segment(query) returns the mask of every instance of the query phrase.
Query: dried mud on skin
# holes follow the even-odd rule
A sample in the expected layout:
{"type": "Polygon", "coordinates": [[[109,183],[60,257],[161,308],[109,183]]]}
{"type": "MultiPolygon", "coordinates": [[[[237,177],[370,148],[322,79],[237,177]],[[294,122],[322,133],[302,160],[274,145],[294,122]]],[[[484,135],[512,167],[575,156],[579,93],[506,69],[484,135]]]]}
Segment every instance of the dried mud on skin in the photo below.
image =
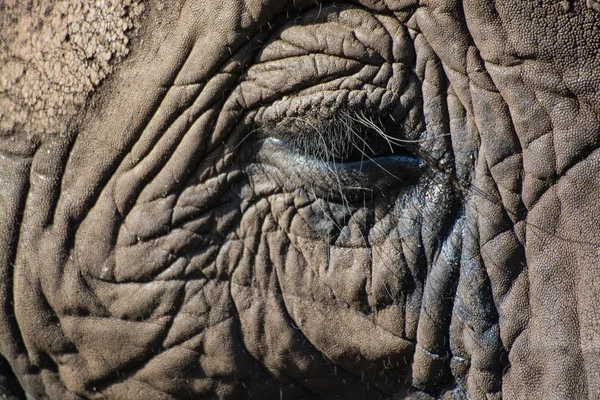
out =
{"type": "Polygon", "coordinates": [[[0,0],[0,136],[23,130],[31,135],[59,133],[85,102],[89,93],[111,72],[114,65],[128,54],[129,35],[138,28],[139,18],[144,10],[144,3],[134,0],[100,0],[96,1],[78,0],[57,1],[51,0],[0,0]]]}

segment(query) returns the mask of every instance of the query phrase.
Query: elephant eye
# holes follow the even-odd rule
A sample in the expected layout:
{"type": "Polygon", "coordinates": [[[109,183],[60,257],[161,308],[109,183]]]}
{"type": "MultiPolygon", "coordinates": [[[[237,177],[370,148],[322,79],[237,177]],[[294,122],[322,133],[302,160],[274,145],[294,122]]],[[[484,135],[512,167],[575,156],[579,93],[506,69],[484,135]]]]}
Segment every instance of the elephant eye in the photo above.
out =
{"type": "Polygon", "coordinates": [[[321,119],[290,118],[285,124],[263,128],[256,142],[257,147],[252,150],[257,165],[261,165],[261,172],[269,168],[269,177],[287,190],[304,189],[319,197],[362,200],[366,194],[377,192],[385,193],[416,182],[424,169],[421,160],[417,155],[414,141],[403,139],[397,123],[358,112],[344,112],[331,118],[321,119]]]}
{"type": "Polygon", "coordinates": [[[315,159],[330,164],[333,168],[341,163],[351,163],[359,168],[365,163],[374,162],[380,158],[395,155],[409,155],[403,141],[391,134],[387,133],[385,128],[381,122],[372,117],[368,117],[363,114],[350,115],[347,111],[340,116],[321,122],[312,123],[297,117],[296,122],[304,126],[298,133],[281,135],[283,140],[287,142],[292,150],[305,157],[315,159]]]}
{"type": "Polygon", "coordinates": [[[257,166],[271,169],[261,182],[271,179],[278,182],[277,188],[314,190],[316,195],[330,197],[336,193],[348,198],[348,193],[357,193],[360,199],[364,193],[379,191],[385,195],[392,188],[403,187],[418,179],[424,169],[419,155],[423,146],[416,144],[427,136],[422,108],[421,81],[416,72],[416,56],[409,30],[397,20],[383,15],[375,16],[351,6],[332,6],[282,26],[262,48],[234,91],[225,108],[232,114],[249,109],[245,119],[258,131],[253,137],[258,145],[250,154],[255,158],[257,166]]]}

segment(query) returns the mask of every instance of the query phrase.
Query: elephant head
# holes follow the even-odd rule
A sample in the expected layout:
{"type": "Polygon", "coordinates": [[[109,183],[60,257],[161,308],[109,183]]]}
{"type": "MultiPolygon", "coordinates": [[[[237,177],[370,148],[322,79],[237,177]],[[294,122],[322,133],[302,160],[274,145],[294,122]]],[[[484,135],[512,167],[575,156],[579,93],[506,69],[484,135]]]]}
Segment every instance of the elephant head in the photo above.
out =
{"type": "Polygon", "coordinates": [[[61,133],[34,136],[14,129],[0,138],[0,371],[12,371],[29,397],[37,399],[340,399],[419,398],[590,398],[600,394],[600,205],[600,6],[593,0],[540,1],[366,0],[344,1],[284,0],[189,1],[169,5],[150,2],[138,38],[131,43],[131,53],[97,89],[61,133]]]}

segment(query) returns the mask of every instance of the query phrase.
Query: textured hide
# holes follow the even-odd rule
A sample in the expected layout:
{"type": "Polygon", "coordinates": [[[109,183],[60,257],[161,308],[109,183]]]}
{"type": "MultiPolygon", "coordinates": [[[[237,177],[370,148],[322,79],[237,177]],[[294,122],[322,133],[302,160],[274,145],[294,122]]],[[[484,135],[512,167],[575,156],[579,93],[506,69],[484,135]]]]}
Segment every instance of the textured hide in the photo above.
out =
{"type": "Polygon", "coordinates": [[[596,1],[435,0],[425,1],[200,0],[175,3],[149,2],[127,59],[110,67],[110,73],[60,133],[34,134],[15,128],[0,136],[0,394],[21,396],[19,385],[34,399],[457,399],[596,398],[600,393],[599,257],[600,229],[600,18],[596,1]]]}

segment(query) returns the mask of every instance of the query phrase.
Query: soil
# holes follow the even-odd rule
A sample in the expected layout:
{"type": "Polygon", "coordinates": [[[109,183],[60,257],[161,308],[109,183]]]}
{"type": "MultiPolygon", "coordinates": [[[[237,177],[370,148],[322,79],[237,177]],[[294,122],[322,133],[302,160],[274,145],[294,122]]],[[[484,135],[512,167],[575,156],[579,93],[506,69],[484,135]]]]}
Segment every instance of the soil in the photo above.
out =
{"type": "Polygon", "coordinates": [[[45,0],[0,0],[0,136],[9,135],[18,131],[23,131],[30,135],[55,134],[65,130],[69,120],[85,103],[88,96],[113,69],[115,64],[127,55],[130,36],[136,34],[144,6],[143,2],[138,0],[69,0],[65,1],[45,0]]]}

